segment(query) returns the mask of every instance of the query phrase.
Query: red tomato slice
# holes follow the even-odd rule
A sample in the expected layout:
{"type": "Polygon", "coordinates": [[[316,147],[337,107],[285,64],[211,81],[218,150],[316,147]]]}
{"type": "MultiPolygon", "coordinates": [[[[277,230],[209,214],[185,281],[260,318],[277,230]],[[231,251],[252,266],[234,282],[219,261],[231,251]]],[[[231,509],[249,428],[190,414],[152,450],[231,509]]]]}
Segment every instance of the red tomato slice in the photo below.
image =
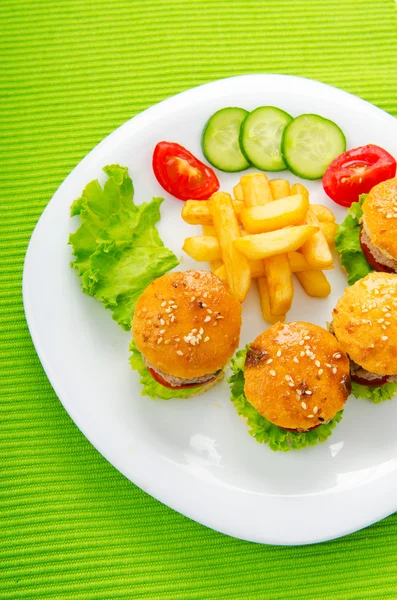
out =
{"type": "Polygon", "coordinates": [[[349,206],[354,202],[358,201],[360,194],[367,193],[377,184],[393,177],[396,172],[396,160],[385,150],[375,145],[370,144],[365,146],[359,147],[348,151],[336,158],[328,168],[323,178],[323,187],[327,195],[338,204],[345,206],[349,206]]]}
{"type": "Polygon", "coordinates": [[[360,235],[360,242],[361,248],[366,259],[370,266],[376,271],[381,272],[394,273],[395,271],[391,268],[381,264],[376,261],[371,252],[369,248],[363,240],[362,230],[361,228],[360,235]]]}
{"type": "Polygon", "coordinates": [[[161,377],[161,375],[154,370],[149,367],[148,368],[148,369],[150,373],[155,380],[156,381],[165,387],[172,389],[178,390],[186,388],[192,388],[201,386],[205,385],[211,381],[215,378],[215,376],[204,383],[194,384],[183,384],[179,386],[172,386],[171,384],[161,377]]]}
{"type": "Polygon", "coordinates": [[[368,379],[357,377],[353,374],[351,374],[351,380],[356,383],[359,384],[371,387],[375,387],[380,386],[386,383],[387,381],[387,376],[377,378],[377,379],[368,380],[368,379]]]}
{"type": "Polygon", "coordinates": [[[179,144],[162,141],[157,144],[154,150],[152,163],[155,176],[162,187],[169,193],[179,199],[184,200],[192,199],[199,200],[208,199],[215,192],[219,189],[220,185],[217,177],[213,170],[195,157],[187,150],[179,144]]]}

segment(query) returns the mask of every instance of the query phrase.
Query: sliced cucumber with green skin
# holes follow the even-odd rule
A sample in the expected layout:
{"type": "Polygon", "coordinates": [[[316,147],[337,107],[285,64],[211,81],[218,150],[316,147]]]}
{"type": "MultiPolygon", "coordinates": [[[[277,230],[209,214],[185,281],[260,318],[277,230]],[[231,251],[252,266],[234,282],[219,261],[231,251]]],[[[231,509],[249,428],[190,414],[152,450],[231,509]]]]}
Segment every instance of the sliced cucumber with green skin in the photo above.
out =
{"type": "Polygon", "coordinates": [[[287,167],[281,155],[281,141],[283,133],[286,127],[293,119],[288,113],[276,107],[270,106],[262,106],[249,113],[241,125],[239,142],[243,153],[251,164],[257,168],[266,171],[278,171],[285,170],[287,167]]]}
{"type": "Polygon", "coordinates": [[[281,144],[281,152],[289,170],[301,178],[314,180],[322,177],[332,161],[346,150],[346,140],[342,131],[334,122],[315,114],[304,114],[294,118],[284,131],[281,144]]]}
{"type": "Polygon", "coordinates": [[[222,171],[231,172],[236,172],[244,170],[251,166],[241,151],[239,143],[239,137],[241,124],[248,114],[247,110],[236,107],[229,107],[220,110],[213,114],[205,126],[202,137],[202,147],[203,153],[207,160],[214,166],[222,171]]]}

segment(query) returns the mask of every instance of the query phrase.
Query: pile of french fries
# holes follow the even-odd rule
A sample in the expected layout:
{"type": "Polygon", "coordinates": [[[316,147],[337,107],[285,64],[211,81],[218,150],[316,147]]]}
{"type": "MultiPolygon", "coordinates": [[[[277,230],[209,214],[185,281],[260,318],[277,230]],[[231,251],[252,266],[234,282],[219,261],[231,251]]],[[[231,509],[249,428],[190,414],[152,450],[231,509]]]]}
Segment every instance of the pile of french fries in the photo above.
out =
{"type": "Polygon", "coordinates": [[[309,203],[309,191],[299,183],[292,185],[285,179],[269,180],[264,173],[245,174],[233,189],[234,199],[226,192],[217,192],[207,201],[188,200],[183,206],[182,217],[186,223],[203,226],[203,235],[187,238],[182,249],[190,256],[200,262],[209,262],[211,270],[222,280],[227,282],[233,295],[241,302],[245,299],[253,279],[257,281],[262,313],[266,322],[271,323],[284,320],[293,300],[293,273],[308,295],[321,298],[330,295],[331,287],[323,271],[334,267],[331,249],[336,233],[335,216],[326,206],[309,203]]]}

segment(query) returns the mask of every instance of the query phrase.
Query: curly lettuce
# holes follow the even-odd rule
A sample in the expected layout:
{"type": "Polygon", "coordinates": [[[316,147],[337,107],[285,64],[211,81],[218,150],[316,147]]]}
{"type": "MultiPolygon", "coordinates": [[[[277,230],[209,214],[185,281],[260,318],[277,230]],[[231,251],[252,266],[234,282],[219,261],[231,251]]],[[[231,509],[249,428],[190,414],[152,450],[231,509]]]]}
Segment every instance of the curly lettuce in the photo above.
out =
{"type": "Polygon", "coordinates": [[[394,382],[390,383],[386,383],[380,386],[367,386],[353,382],[352,383],[352,393],[356,398],[360,398],[367,399],[376,404],[385,401],[390,400],[397,392],[397,383],[394,382]]]}
{"type": "MultiPolygon", "coordinates": [[[[195,395],[203,393],[213,385],[213,380],[206,384],[192,388],[174,389],[166,387],[154,380],[145,363],[133,340],[132,340],[129,347],[131,352],[130,359],[130,366],[139,373],[140,382],[143,387],[140,395],[146,395],[153,399],[157,398],[167,400],[175,398],[181,398],[185,399],[195,395]]],[[[220,373],[219,378],[220,380],[221,375],[220,373]]]]}
{"type": "Polygon", "coordinates": [[[71,208],[71,216],[79,216],[81,221],[79,228],[69,238],[75,259],[71,264],[81,279],[81,285],[84,292],[102,302],[106,308],[113,312],[113,317],[125,330],[129,330],[136,301],[152,280],[162,275],[179,264],[177,258],[163,243],[157,231],[156,224],[160,218],[160,208],[163,198],[153,198],[151,202],[135,205],[133,201],[134,188],[127,167],[114,164],[103,168],[108,178],[102,188],[97,180],[90,182],[83,191],[81,197],[74,201],[71,208]]]}
{"type": "Polygon", "coordinates": [[[351,285],[368,274],[373,271],[366,259],[362,251],[360,243],[360,233],[361,227],[360,220],[363,213],[362,208],[362,204],[367,196],[367,194],[362,194],[357,202],[352,204],[345,219],[337,228],[337,234],[335,240],[335,245],[340,257],[341,263],[345,270],[348,278],[348,284],[351,285]]]}
{"type": "Polygon", "coordinates": [[[229,379],[231,390],[231,399],[239,415],[245,419],[249,428],[249,434],[255,438],[258,443],[267,443],[272,451],[285,451],[296,450],[315,445],[326,440],[331,434],[335,426],[341,419],[343,414],[343,410],[338,412],[330,422],[322,425],[315,429],[304,433],[300,433],[287,431],[275,425],[259,414],[257,410],[248,402],[244,392],[244,363],[249,346],[248,344],[245,348],[237,352],[231,363],[231,367],[233,374],[229,379]]]}

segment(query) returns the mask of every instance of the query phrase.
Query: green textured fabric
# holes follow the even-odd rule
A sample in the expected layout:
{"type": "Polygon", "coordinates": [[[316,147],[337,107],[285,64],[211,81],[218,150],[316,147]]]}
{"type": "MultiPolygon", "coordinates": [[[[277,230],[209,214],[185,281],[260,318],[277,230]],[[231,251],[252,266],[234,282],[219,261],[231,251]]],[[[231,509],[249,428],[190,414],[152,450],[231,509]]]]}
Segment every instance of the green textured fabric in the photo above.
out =
{"type": "Polygon", "coordinates": [[[120,124],[151,105],[187,88],[219,78],[246,73],[288,73],[317,79],[352,92],[397,116],[397,15],[394,0],[195,0],[25,0],[4,0],[0,4],[1,157],[0,194],[2,224],[0,230],[1,369],[0,374],[0,598],[8,599],[196,599],[350,599],[397,598],[397,515],[346,538],[319,545],[295,548],[261,546],[232,539],[203,527],[161,505],[126,480],[93,449],[66,414],[47,381],[34,350],[25,324],[21,296],[21,274],[28,240],[40,214],[63,179],[100,140],[120,124]]]}

